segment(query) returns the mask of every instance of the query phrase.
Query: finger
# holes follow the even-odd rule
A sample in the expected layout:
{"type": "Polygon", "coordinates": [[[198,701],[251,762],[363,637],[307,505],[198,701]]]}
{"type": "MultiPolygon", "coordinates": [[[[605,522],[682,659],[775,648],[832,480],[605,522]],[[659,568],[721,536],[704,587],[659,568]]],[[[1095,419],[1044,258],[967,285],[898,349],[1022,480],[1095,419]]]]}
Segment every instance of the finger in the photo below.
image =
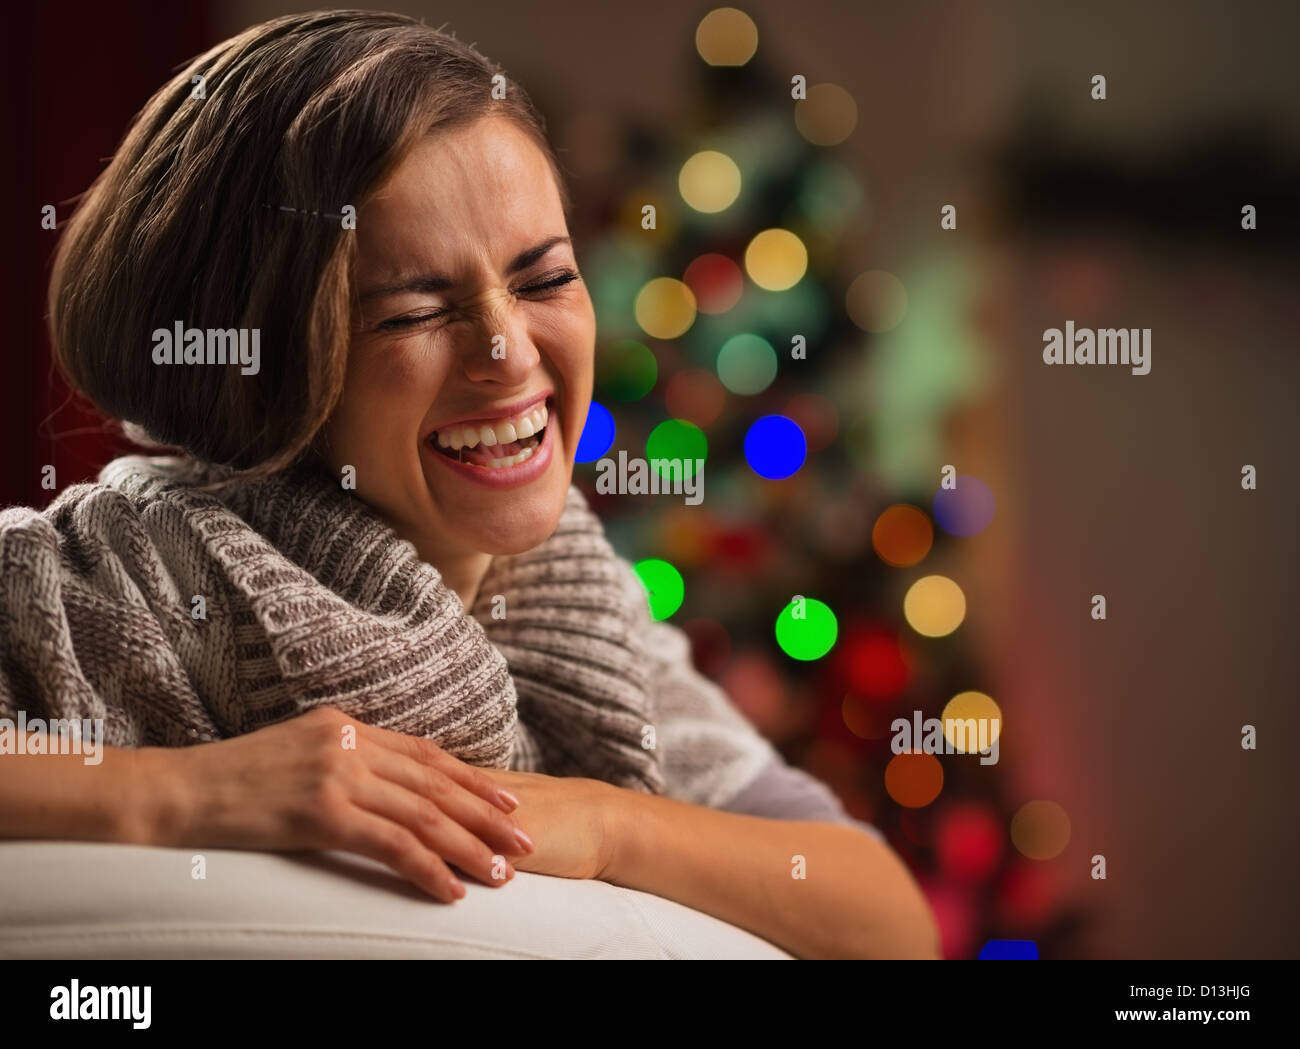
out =
{"type": "Polygon", "coordinates": [[[395,751],[423,764],[437,768],[465,788],[508,814],[518,807],[518,800],[510,792],[498,787],[485,773],[448,753],[433,741],[399,732],[358,723],[362,735],[387,749],[395,751]]]}
{"type": "Polygon", "coordinates": [[[445,861],[455,865],[467,874],[490,886],[499,887],[514,877],[514,869],[501,853],[491,848],[429,799],[372,774],[358,780],[350,793],[352,803],[407,830],[445,861]]]}
{"type": "Polygon", "coordinates": [[[333,846],[377,860],[442,902],[450,903],[465,896],[466,890],[436,851],[431,851],[418,837],[405,827],[354,805],[333,835],[333,846]]]}
{"type": "Polygon", "coordinates": [[[520,829],[514,820],[469,790],[439,769],[419,762],[395,751],[377,748],[368,756],[368,768],[377,776],[431,802],[438,808],[496,852],[516,856],[532,851],[531,841],[520,838],[520,829]]]}

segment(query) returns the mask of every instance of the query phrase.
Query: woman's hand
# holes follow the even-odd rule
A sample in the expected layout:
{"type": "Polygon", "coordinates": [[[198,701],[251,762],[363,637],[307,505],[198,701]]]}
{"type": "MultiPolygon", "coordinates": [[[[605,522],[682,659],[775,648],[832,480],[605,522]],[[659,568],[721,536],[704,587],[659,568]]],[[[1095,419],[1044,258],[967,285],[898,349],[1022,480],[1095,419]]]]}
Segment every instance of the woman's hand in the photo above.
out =
{"type": "Polygon", "coordinates": [[[555,777],[542,774],[486,769],[482,772],[496,784],[518,797],[520,805],[513,815],[535,843],[535,850],[515,863],[517,870],[575,879],[600,879],[609,865],[613,851],[614,808],[618,803],[620,789],[602,781],[577,777],[555,777]]]}
{"type": "Polygon", "coordinates": [[[515,874],[506,857],[524,856],[532,846],[509,815],[515,799],[502,794],[484,770],[461,762],[430,741],[363,724],[329,707],[232,739],[180,749],[146,748],[135,752],[141,789],[158,791],[170,782],[178,787],[169,811],[135,839],[181,847],[223,847],[279,850],[340,849],[376,859],[445,903],[464,896],[465,888],[447,867],[450,863],[487,885],[500,886],[515,874]]]}

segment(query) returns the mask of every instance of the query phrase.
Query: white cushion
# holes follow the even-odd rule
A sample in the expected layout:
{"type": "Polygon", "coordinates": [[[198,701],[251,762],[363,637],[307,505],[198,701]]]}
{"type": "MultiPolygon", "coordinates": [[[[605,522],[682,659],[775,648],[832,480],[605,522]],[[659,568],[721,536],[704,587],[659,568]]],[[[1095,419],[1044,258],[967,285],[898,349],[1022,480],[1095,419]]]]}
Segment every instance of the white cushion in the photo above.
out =
{"type": "Polygon", "coordinates": [[[209,849],[169,849],[95,843],[0,841],[0,958],[139,959],[292,958],[789,959],[787,952],[743,930],[669,900],[596,881],[575,881],[520,872],[503,888],[491,888],[466,880],[467,896],[451,905],[440,904],[370,860],[343,853],[278,853],[209,849]],[[192,856],[206,857],[206,880],[192,879],[192,856]]]}

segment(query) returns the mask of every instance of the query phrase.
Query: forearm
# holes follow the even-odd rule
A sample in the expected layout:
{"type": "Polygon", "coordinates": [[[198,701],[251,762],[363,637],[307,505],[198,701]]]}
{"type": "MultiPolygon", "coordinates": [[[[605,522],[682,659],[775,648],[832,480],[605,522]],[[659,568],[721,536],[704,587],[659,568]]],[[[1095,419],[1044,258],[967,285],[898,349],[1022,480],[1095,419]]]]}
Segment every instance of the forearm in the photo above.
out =
{"type": "Polygon", "coordinates": [[[613,788],[610,858],[603,875],[606,881],[663,896],[747,929],[801,958],[937,958],[937,930],[929,909],[909,872],[886,845],[864,832],[837,824],[775,820],[722,812],[665,798],[613,788]]]}
{"type": "Polygon", "coordinates": [[[151,843],[157,837],[171,794],[165,781],[145,781],[156,751],[102,746],[98,763],[88,765],[80,754],[43,754],[21,753],[0,755],[0,837],[14,839],[41,839],[151,843]]]}

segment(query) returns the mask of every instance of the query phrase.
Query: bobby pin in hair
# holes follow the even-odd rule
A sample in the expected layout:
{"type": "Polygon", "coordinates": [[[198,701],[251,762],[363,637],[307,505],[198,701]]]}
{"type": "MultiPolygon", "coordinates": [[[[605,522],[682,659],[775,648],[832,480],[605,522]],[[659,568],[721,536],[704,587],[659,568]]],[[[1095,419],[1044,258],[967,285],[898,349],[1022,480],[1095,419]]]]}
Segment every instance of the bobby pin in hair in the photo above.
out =
{"type": "Polygon", "coordinates": [[[262,206],[269,209],[274,208],[282,212],[287,213],[299,214],[314,217],[323,217],[333,220],[341,220],[344,216],[340,213],[334,213],[303,209],[299,209],[287,206],[278,206],[270,204],[265,204],[262,206]]]}

